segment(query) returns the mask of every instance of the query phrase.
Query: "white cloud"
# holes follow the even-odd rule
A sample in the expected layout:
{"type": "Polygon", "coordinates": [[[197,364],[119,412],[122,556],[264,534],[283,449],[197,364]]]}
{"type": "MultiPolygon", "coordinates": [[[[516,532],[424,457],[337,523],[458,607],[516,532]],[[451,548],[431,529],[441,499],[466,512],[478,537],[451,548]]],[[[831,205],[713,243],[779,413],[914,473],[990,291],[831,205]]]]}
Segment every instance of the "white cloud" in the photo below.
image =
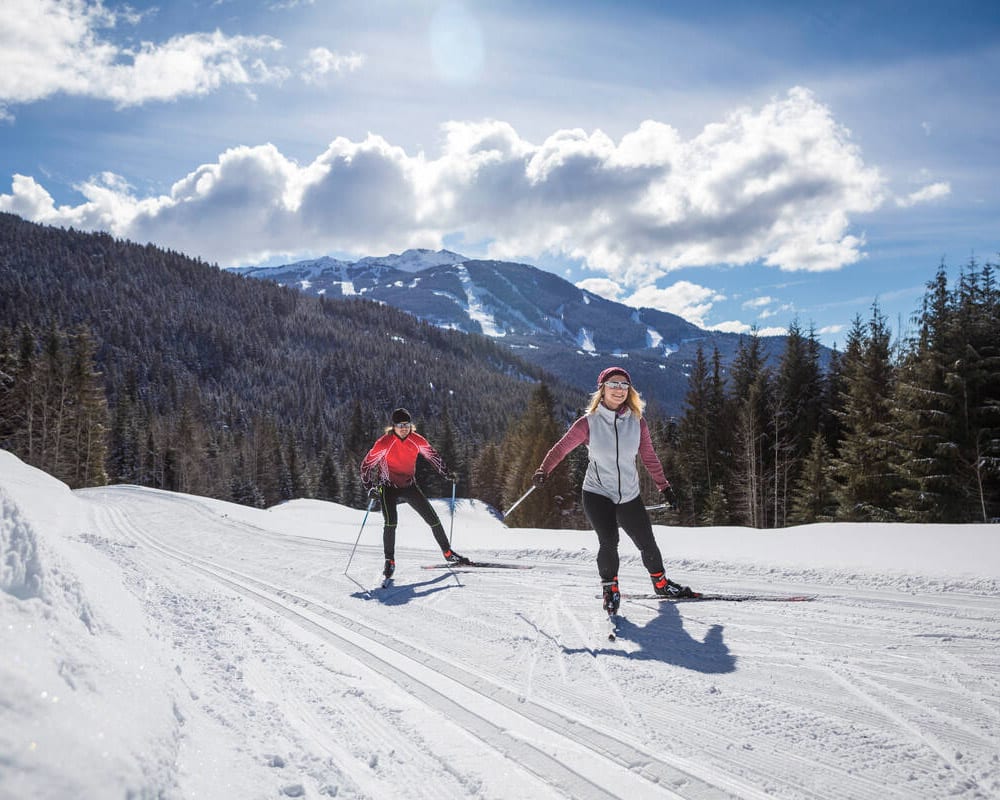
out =
{"type": "Polygon", "coordinates": [[[901,207],[905,208],[910,207],[919,203],[927,202],[950,195],[951,191],[950,183],[946,182],[936,182],[911,193],[904,197],[900,197],[896,199],[896,204],[901,207]]]}
{"type": "Polygon", "coordinates": [[[745,301],[742,305],[743,308],[762,308],[775,302],[775,299],[769,296],[761,296],[745,301]]]}
{"type": "MultiPolygon", "coordinates": [[[[733,320],[707,326],[707,329],[717,331],[729,333],[748,334],[754,330],[754,326],[737,320],[733,320]]],[[[757,335],[762,337],[771,336],[786,336],[788,332],[786,327],[767,327],[765,328],[756,328],[757,335]]]]}
{"type": "MultiPolygon", "coordinates": [[[[798,88],[758,110],[741,109],[686,142],[670,125],[648,121],[616,142],[601,131],[559,130],[537,145],[524,140],[510,124],[494,120],[447,123],[441,153],[435,158],[408,154],[375,134],[360,143],[338,138],[310,164],[299,165],[270,145],[235,148],[178,181],[167,196],[141,198],[102,179],[77,187],[88,201],[79,208],[57,208],[40,201],[49,222],[77,217],[98,218],[116,235],[162,244],[223,263],[248,263],[278,253],[338,251],[369,252],[392,251],[409,246],[437,247],[448,234],[489,243],[491,258],[533,258],[549,253],[575,258],[624,288],[646,287],[675,268],[722,263],[739,264],[759,261],[787,270],[830,270],[860,259],[863,240],[850,232],[851,216],[877,208],[886,197],[878,170],[865,166],[848,133],[807,90],[798,88]]],[[[38,184],[19,178],[11,195],[0,195],[0,208],[38,204],[38,184]]],[[[143,96],[132,83],[118,83],[121,101],[143,96]]],[[[202,85],[192,76],[188,88],[202,85]]]]}
{"type": "Polygon", "coordinates": [[[122,107],[192,95],[204,95],[226,84],[249,84],[283,79],[286,71],[266,65],[256,54],[280,49],[281,43],[270,37],[226,36],[220,32],[179,35],[159,44],[143,42],[136,49],[126,50],[100,34],[120,22],[136,22],[133,12],[116,13],[105,8],[102,3],[85,0],[5,0],[0,6],[0,102],[7,106],[35,102],[59,93],[109,100],[122,107]]]}
{"type": "Polygon", "coordinates": [[[843,331],[845,327],[843,324],[835,324],[822,327],[817,332],[818,334],[823,335],[837,334],[843,331]]]}
{"type": "Polygon", "coordinates": [[[302,79],[308,83],[320,83],[332,73],[352,72],[361,68],[365,60],[363,55],[352,53],[345,55],[339,54],[323,47],[311,49],[302,63],[302,79]]]}
{"type": "Polygon", "coordinates": [[[637,308],[648,307],[675,314],[700,327],[705,327],[705,318],[715,303],[724,300],[725,296],[709,288],[686,281],[678,281],[672,285],[661,289],[654,287],[645,287],[621,301],[626,304],[637,308]]]}
{"type": "Polygon", "coordinates": [[[752,329],[752,325],[735,320],[730,320],[707,326],[706,329],[729,333],[750,333],[752,329]]]}
{"type": "Polygon", "coordinates": [[[589,278],[576,283],[577,287],[609,300],[617,302],[624,292],[623,287],[616,282],[605,278],[589,278]]]}

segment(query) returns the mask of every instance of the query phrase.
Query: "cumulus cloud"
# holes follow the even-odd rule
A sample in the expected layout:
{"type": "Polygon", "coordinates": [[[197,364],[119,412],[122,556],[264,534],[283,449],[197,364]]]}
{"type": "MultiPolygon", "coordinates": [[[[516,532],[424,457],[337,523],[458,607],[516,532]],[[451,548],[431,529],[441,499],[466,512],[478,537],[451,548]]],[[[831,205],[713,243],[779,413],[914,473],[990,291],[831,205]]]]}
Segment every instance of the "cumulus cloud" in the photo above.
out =
{"type": "Polygon", "coordinates": [[[589,278],[576,283],[576,287],[590,292],[605,299],[617,302],[624,292],[623,287],[618,283],[612,280],[605,278],[589,278]]]}
{"type": "Polygon", "coordinates": [[[329,75],[355,71],[361,68],[364,62],[364,56],[354,53],[344,55],[331,51],[324,47],[310,49],[302,64],[301,78],[307,83],[317,84],[323,82],[329,75]]]}
{"type": "Polygon", "coordinates": [[[897,206],[907,208],[917,204],[932,201],[950,195],[951,191],[950,183],[946,182],[937,182],[926,186],[904,197],[900,197],[896,199],[897,206]]]}
{"type": "Polygon", "coordinates": [[[758,336],[782,336],[787,335],[788,331],[786,327],[771,327],[761,328],[736,320],[731,320],[707,326],[706,329],[728,333],[748,334],[755,330],[758,336]]]}
{"type": "Polygon", "coordinates": [[[62,93],[108,100],[122,107],[192,95],[204,95],[226,84],[249,84],[283,79],[287,72],[267,66],[257,54],[280,49],[280,42],[270,37],[227,36],[219,32],[183,34],[160,44],[144,42],[134,49],[123,48],[100,34],[121,22],[132,23],[137,18],[130,12],[115,13],[100,3],[87,0],[5,0],[0,6],[0,104],[6,106],[34,102],[62,93]]]}
{"type": "Polygon", "coordinates": [[[700,327],[705,327],[705,319],[715,303],[727,299],[724,295],[706,287],[686,281],[678,281],[665,288],[645,287],[637,291],[623,301],[627,305],[635,307],[648,307],[675,314],[700,327]]]}
{"type": "MultiPolygon", "coordinates": [[[[863,239],[851,232],[852,218],[882,205],[889,196],[877,169],[865,165],[849,134],[806,89],[797,88],[757,110],[741,109],[686,141],[669,125],[648,120],[616,142],[601,131],[557,130],[538,145],[523,139],[509,123],[493,120],[447,123],[438,156],[412,155],[373,133],[360,143],[338,137],[309,164],[298,164],[271,145],[235,148],[177,180],[168,195],[140,198],[121,182],[104,176],[76,187],[87,201],[77,207],[55,207],[46,190],[29,176],[16,176],[11,195],[0,195],[0,209],[34,209],[33,220],[80,225],[78,218],[103,221],[101,226],[120,236],[167,245],[221,263],[248,263],[275,255],[327,251],[380,252],[412,246],[438,247],[449,234],[488,243],[491,258],[534,258],[547,253],[573,257],[625,290],[651,285],[677,267],[762,262],[784,270],[831,270],[861,259],[863,239]]],[[[671,286],[646,304],[673,303],[671,286]]],[[[689,307],[694,317],[705,300],[695,300],[689,307]]]]}

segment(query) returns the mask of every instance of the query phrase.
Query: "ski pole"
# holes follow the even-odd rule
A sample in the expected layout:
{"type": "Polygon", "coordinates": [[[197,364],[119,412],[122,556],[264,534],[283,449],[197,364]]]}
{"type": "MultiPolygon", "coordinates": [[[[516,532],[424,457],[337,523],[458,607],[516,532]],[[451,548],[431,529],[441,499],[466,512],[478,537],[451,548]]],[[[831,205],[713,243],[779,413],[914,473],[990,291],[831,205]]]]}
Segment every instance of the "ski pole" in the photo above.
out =
{"type": "Polygon", "coordinates": [[[502,516],[505,518],[524,500],[535,490],[536,486],[532,485],[502,516]]]}
{"type": "Polygon", "coordinates": [[[369,502],[365,515],[361,524],[357,538],[344,571],[344,574],[347,575],[350,565],[352,561],[363,531],[366,522],[374,503],[377,498],[376,497],[372,497],[369,502]]]}
{"type": "Polygon", "coordinates": [[[663,503],[659,504],[645,507],[645,511],[650,511],[662,509],[671,508],[672,507],[670,503],[663,503]]]}
{"type": "Polygon", "coordinates": [[[453,485],[451,503],[451,515],[449,531],[449,543],[453,545],[453,531],[455,515],[456,496],[457,480],[454,480],[453,485]]]}

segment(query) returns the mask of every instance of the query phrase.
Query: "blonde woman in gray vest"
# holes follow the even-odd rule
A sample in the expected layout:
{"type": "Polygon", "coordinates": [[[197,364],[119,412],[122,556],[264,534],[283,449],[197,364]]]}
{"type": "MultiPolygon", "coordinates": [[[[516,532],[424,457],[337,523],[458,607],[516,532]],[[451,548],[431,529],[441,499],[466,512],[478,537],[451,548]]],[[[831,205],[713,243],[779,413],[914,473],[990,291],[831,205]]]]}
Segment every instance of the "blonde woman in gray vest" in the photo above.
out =
{"type": "Polygon", "coordinates": [[[615,366],[601,371],[587,411],[548,452],[533,477],[534,485],[541,485],[552,471],[572,450],[581,445],[588,446],[589,462],[582,488],[582,504],[587,517],[597,534],[599,543],[597,562],[602,583],[604,608],[609,615],[617,613],[620,602],[618,579],[619,557],[619,525],[635,544],[648,571],[656,594],[666,597],[695,597],[699,594],[666,578],[661,552],[654,538],[651,523],[640,494],[637,456],[667,501],[672,503],[673,493],[653,446],[647,423],[643,417],[644,403],[625,369],[615,366]]]}

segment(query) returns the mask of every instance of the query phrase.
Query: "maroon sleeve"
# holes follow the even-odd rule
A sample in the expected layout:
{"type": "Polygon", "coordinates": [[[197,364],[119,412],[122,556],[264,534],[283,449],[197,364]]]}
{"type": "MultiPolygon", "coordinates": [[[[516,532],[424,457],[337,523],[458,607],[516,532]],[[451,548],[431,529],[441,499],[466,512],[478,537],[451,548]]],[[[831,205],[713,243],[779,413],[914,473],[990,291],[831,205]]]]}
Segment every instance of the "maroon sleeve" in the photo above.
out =
{"type": "Polygon", "coordinates": [[[640,435],[639,456],[660,492],[670,485],[665,476],[662,465],[654,450],[648,427],[645,418],[640,418],[640,435]]]}
{"type": "Polygon", "coordinates": [[[589,420],[584,416],[576,420],[566,433],[549,451],[544,458],[539,468],[547,475],[574,449],[579,445],[589,443],[589,420]]]}

